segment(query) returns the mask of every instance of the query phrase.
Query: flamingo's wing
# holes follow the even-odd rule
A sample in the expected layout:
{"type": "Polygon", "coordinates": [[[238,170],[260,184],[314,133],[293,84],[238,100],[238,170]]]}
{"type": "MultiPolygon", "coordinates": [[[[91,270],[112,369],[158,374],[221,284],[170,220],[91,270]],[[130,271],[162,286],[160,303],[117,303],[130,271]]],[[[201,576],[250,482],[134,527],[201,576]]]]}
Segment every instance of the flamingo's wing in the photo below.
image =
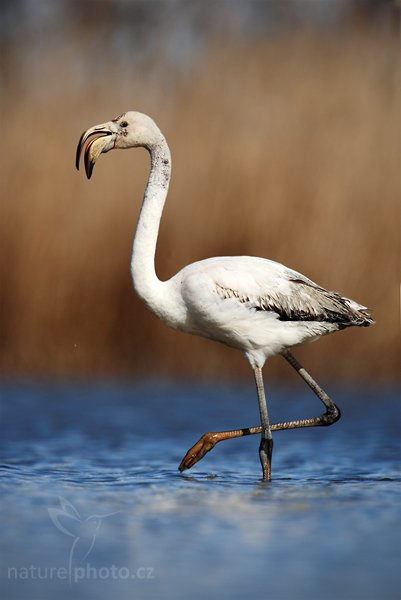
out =
{"type": "Polygon", "coordinates": [[[280,321],[310,321],[332,323],[345,327],[352,325],[368,325],[373,322],[363,306],[335,292],[326,290],[301,274],[273,261],[249,257],[228,257],[220,259],[211,259],[194,264],[199,268],[189,272],[187,294],[193,300],[197,294],[200,302],[208,296],[215,295],[215,301],[223,308],[222,301],[227,300],[233,301],[252,311],[262,311],[273,313],[280,321]]]}

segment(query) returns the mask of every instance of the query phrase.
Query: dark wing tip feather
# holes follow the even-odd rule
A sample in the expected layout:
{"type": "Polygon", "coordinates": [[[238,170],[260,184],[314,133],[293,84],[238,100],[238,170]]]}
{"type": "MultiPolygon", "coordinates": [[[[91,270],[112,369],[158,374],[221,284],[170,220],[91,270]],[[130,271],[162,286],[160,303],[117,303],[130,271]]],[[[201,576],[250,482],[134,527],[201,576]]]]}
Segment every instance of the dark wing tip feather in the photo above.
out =
{"type": "Polygon", "coordinates": [[[342,296],[338,293],[333,291],[329,291],[308,281],[304,281],[301,279],[291,279],[292,283],[298,284],[306,287],[314,298],[317,304],[317,308],[310,313],[309,310],[306,320],[324,321],[325,322],[336,323],[342,328],[350,326],[362,326],[366,327],[374,324],[374,321],[368,312],[366,308],[359,305],[355,302],[342,296]]]}
{"type": "Polygon", "coordinates": [[[275,313],[280,321],[297,322],[303,321],[336,324],[340,329],[352,326],[369,326],[375,322],[368,313],[365,308],[335,292],[329,291],[314,284],[310,280],[290,279],[294,286],[291,292],[286,294],[271,292],[253,299],[246,295],[242,295],[231,289],[217,286],[220,294],[223,298],[235,298],[241,303],[249,305],[253,310],[271,312],[275,313]]]}

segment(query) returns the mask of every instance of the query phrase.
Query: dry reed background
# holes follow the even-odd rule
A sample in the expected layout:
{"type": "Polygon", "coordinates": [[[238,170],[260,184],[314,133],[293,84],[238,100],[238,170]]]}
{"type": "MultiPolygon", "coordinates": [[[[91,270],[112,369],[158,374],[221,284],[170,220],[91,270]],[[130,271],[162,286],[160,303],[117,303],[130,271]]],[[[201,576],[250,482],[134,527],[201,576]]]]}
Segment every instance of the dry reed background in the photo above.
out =
{"type": "MultiPolygon", "coordinates": [[[[172,332],[148,312],[132,293],[129,266],[132,235],[149,167],[145,151],[115,152],[100,159],[90,183],[74,169],[75,146],[82,130],[132,108],[151,114],[167,136],[173,155],[173,178],[159,237],[157,267],[160,278],[167,278],[188,262],[214,255],[245,254],[269,257],[299,270],[329,289],[334,289],[367,305],[378,322],[374,328],[349,330],[298,350],[297,355],[320,377],[390,381],[399,376],[398,280],[399,276],[399,90],[396,75],[399,68],[397,32],[365,21],[331,32],[302,28],[248,37],[226,30],[223,38],[214,31],[188,67],[165,67],[163,40],[154,43],[153,53],[131,64],[99,51],[108,25],[82,15],[63,36],[46,31],[39,47],[30,38],[11,43],[3,59],[1,147],[2,180],[1,257],[1,373],[5,376],[231,376],[248,375],[248,367],[240,354],[211,342],[172,332]]],[[[275,359],[268,373],[288,379],[288,368],[275,359]]]]}

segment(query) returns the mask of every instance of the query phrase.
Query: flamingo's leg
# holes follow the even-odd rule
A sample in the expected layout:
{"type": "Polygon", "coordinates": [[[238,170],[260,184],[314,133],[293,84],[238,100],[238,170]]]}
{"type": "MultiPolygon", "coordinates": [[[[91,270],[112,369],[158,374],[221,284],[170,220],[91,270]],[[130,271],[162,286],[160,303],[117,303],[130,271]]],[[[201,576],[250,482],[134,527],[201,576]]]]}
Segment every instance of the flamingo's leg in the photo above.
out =
{"type": "MultiPolygon", "coordinates": [[[[271,424],[270,431],[275,431],[299,428],[331,425],[338,421],[341,415],[339,408],[333,402],[330,398],[311,376],[300,364],[290,352],[286,351],[283,356],[298,373],[326,407],[326,411],[319,416],[310,418],[271,424]]],[[[219,442],[225,440],[255,434],[261,434],[263,430],[262,426],[257,426],[220,432],[210,432],[203,435],[194,446],[189,449],[179,466],[180,471],[191,468],[197,462],[219,442]]]]}
{"type": "Polygon", "coordinates": [[[273,447],[273,441],[271,431],[271,427],[268,415],[267,406],[264,389],[262,370],[261,368],[254,368],[254,374],[257,392],[261,423],[261,440],[259,448],[259,455],[262,467],[262,471],[263,481],[271,481],[271,463],[273,447]]]}

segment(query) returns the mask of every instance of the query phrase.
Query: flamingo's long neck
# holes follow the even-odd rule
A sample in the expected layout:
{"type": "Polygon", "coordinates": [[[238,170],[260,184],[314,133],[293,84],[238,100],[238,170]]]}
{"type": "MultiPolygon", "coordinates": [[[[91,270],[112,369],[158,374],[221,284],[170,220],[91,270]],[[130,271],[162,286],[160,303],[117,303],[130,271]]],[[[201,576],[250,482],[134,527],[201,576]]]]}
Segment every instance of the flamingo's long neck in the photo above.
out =
{"type": "Polygon", "coordinates": [[[131,270],[134,287],[138,295],[153,312],[159,313],[160,304],[162,300],[160,295],[163,284],[158,278],[155,271],[155,254],[161,216],[167,195],[171,173],[171,155],[166,141],[161,133],[157,142],[148,147],[151,159],[151,169],[145,192],[134,238],[131,265],[131,270]]]}

